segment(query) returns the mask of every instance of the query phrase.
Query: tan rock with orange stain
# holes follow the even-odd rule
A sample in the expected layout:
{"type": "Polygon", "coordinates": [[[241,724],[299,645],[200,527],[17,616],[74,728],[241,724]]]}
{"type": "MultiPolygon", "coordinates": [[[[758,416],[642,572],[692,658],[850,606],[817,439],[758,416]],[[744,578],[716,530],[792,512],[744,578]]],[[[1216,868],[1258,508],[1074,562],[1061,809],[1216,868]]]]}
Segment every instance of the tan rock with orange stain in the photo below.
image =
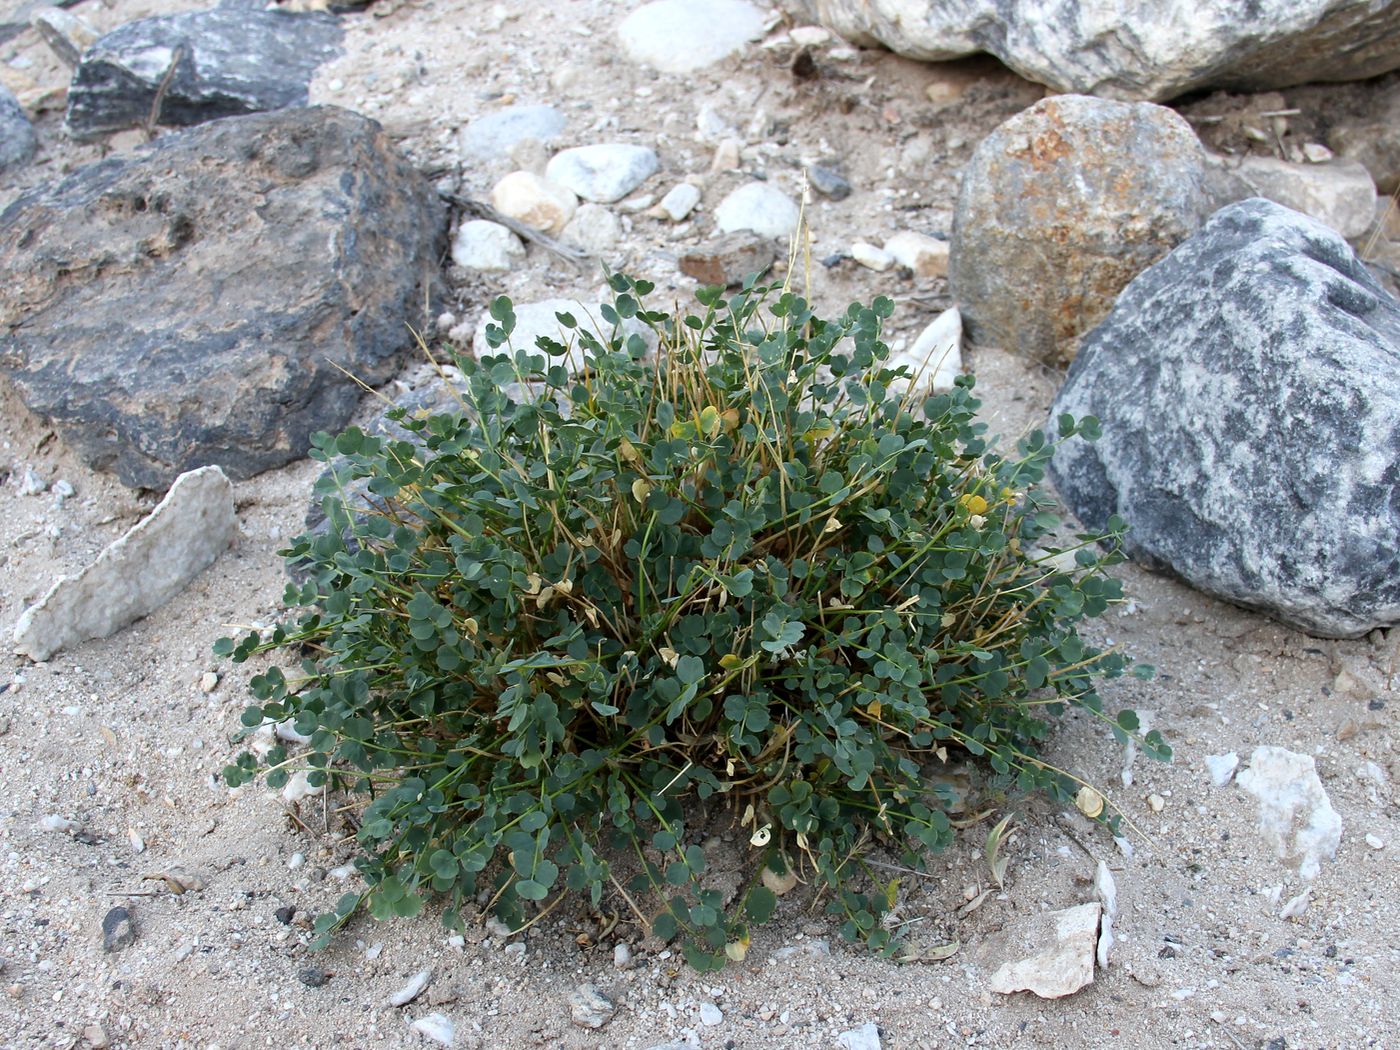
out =
{"type": "Polygon", "coordinates": [[[1201,225],[1210,210],[1204,152],[1187,122],[1168,109],[1147,103],[1121,103],[1079,96],[1047,98],[1007,121],[982,142],[965,171],[955,216],[949,276],[972,340],[1025,353],[1055,367],[1071,362],[1080,337],[1107,315],[1122,287],[1201,225]]]}

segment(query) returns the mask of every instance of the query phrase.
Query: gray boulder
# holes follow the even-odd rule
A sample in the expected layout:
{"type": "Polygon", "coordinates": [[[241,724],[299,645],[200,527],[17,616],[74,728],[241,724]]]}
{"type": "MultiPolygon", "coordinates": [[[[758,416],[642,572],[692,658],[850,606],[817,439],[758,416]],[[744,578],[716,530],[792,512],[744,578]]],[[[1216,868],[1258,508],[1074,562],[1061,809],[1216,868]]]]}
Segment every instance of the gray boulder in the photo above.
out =
{"type": "Polygon", "coordinates": [[[964,171],[955,211],[948,276],[972,340],[1029,355],[1052,366],[1063,366],[1073,357],[1079,337],[1106,316],[1124,285],[1200,226],[1212,209],[1204,152],[1189,125],[1171,110],[1147,103],[1131,104],[1078,96],[1045,99],[1002,124],[980,144],[964,171]]]}
{"type": "Polygon", "coordinates": [[[1339,235],[1315,221],[1268,201],[1253,199],[1221,209],[1198,233],[1128,286],[1108,319],[1087,337],[1054,406],[1054,412],[1098,416],[1104,435],[1095,444],[1072,438],[1056,451],[1051,473],[1066,503],[1084,523],[1097,529],[1116,513],[1129,522],[1128,551],[1150,565],[1169,569],[1202,591],[1267,613],[1316,634],[1349,638],[1400,619],[1400,306],[1383,291],[1339,235]]]}
{"type": "Polygon", "coordinates": [[[28,162],[33,156],[37,147],[37,138],[32,124],[21,106],[9,89],[0,84],[0,171],[28,162]]]}
{"type": "Polygon", "coordinates": [[[846,38],[867,45],[882,44],[910,58],[945,61],[985,50],[1025,77],[1058,90],[1128,100],[1161,101],[1207,87],[1254,91],[1313,82],[1365,79],[1400,67],[1400,0],[1121,0],[1111,5],[1092,0],[803,0],[809,12],[846,38]]]}
{"type": "Polygon", "coordinates": [[[307,105],[310,78],[318,65],[335,55],[343,33],[331,15],[224,8],[147,18],[125,24],[98,39],[84,53],[69,88],[66,127],[75,138],[87,138],[147,123],[164,81],[169,76],[154,123],[184,127],[224,117],[307,105]]]}
{"type": "Polygon", "coordinates": [[[1365,115],[1345,116],[1334,125],[1328,135],[1328,143],[1340,156],[1359,162],[1368,170],[1380,192],[1390,195],[1400,189],[1400,83],[1395,83],[1377,97],[1374,111],[1365,115]]]}
{"type": "Polygon", "coordinates": [[[161,138],[131,154],[115,155],[19,197],[0,217],[0,362],[29,408],[50,421],[91,468],[116,472],[126,485],[163,489],[182,471],[215,463],[240,479],[301,457],[314,431],[343,427],[359,400],[360,389],[345,373],[369,383],[384,382],[395,372],[437,273],[445,229],[445,212],[431,187],[391,145],[378,123],[330,106],[232,118],[161,138]]]}

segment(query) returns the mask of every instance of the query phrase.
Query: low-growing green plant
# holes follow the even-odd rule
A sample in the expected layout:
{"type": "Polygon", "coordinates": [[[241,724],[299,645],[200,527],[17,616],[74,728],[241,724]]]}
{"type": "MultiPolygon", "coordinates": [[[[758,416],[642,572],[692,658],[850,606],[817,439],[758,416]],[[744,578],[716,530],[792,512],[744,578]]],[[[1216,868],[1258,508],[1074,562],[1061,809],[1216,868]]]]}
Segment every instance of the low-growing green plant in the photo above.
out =
{"type": "MultiPolygon", "coordinates": [[[[311,767],[310,782],[366,796],[357,834],[366,889],[317,922],[324,935],[362,907],[376,918],[417,913],[428,895],[443,895],[450,926],[480,897],[517,929],[570,892],[624,898],[657,936],[682,936],[688,961],[703,969],[743,956],[750,923],[768,919],[778,902],[761,871],[785,872],[787,859],[816,884],[847,935],[893,955],[897,940],[880,921],[895,895],[869,878],[863,854],[877,842],[916,867],[953,838],[943,796],[922,775],[954,752],[983,757],[1004,784],[1070,801],[1081,783],[1036,757],[1050,718],[1073,706],[1105,721],[1119,740],[1138,734],[1133,713],[1105,714],[1095,681],[1124,673],[1126,657],[1088,644],[1077,628],[1121,595],[1106,568],[1117,562],[1122,523],[1072,541],[1072,569],[1062,548],[1041,549],[1057,522],[1038,487],[1052,445],[1034,432],[1009,456],[986,447],[970,376],[945,393],[915,395],[917,376],[890,366],[880,327],[893,308],[888,298],[822,321],[799,296],[749,283],[735,296],[705,288],[696,316],[648,311],[649,283],[613,276],[614,303],[600,311],[611,337],[595,338],[570,314],[557,315],[589,366],[575,376],[560,361],[571,348],[553,339],[511,349],[514,316],[508,299],[492,304],[491,356],[460,360],[462,411],[421,418],[390,412],[417,442],[371,437],[357,429],[317,439],[315,456],[335,464],[320,485],[329,528],[284,552],[304,573],[285,600],[302,612],[271,631],[219,643],[236,661],[279,648],[304,654],[297,682],[274,666],[254,677],[245,727],[290,719],[311,744],[297,759],[278,747],[265,756],[274,787],[297,765],[311,767]],[[710,883],[692,801],[742,827],[753,857],[749,880],[731,902],[710,883]],[[376,511],[344,494],[366,482],[376,511]]],[[[254,778],[259,764],[246,753],[224,773],[232,786],[254,778]]],[[[1059,436],[1094,436],[1094,421],[1063,418],[1059,436]]],[[[1151,732],[1139,740],[1147,753],[1165,758],[1167,747],[1151,732]]]]}

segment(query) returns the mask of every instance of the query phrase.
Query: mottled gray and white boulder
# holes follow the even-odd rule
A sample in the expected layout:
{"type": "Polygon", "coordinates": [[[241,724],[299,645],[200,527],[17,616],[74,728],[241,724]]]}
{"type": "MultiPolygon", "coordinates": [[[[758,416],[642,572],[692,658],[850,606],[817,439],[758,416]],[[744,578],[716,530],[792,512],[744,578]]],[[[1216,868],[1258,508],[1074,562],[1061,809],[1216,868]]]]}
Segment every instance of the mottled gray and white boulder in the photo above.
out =
{"type": "Polygon", "coordinates": [[[1347,638],[1400,620],[1400,317],[1400,303],[1384,292],[1341,237],[1312,219],[1260,198],[1219,210],[1199,232],[1130,284],[1107,319],[1087,337],[1054,404],[1054,412],[1098,416],[1104,434],[1096,444],[1071,438],[1055,454],[1051,473],[1066,504],[1090,527],[1101,527],[1112,513],[1127,519],[1129,553],[1151,565],[1169,569],[1203,592],[1262,611],[1315,634],[1347,638]]]}
{"type": "Polygon", "coordinates": [[[1364,79],[1400,67],[1400,0],[1118,0],[1111,4],[1096,0],[803,0],[808,11],[846,38],[866,45],[882,44],[910,58],[943,61],[985,50],[1025,77],[1058,90],[1128,100],[1160,101],[1206,87],[1253,91],[1313,82],[1364,79]]]}
{"type": "Polygon", "coordinates": [[[30,120],[13,94],[4,86],[0,84],[0,171],[28,162],[33,156],[37,148],[37,137],[30,120]]]}
{"type": "Polygon", "coordinates": [[[429,183],[396,151],[377,122],[328,106],[230,118],[164,137],[129,154],[114,155],[20,197],[0,215],[0,362],[29,408],[49,421],[89,467],[115,472],[126,485],[163,489],[182,471],[213,463],[240,479],[303,456],[315,431],[343,427],[358,403],[361,390],[345,373],[372,384],[387,381],[399,364],[438,272],[445,229],[444,209],[429,183]]]}
{"type": "Polygon", "coordinates": [[[978,147],[964,171],[955,211],[948,277],[971,338],[1061,367],[1073,358],[1080,336],[1107,315],[1123,286],[1199,227],[1213,208],[1203,151],[1188,123],[1169,109],[1146,103],[1132,104],[1079,96],[1046,98],[1000,125],[978,147]]]}
{"type": "Polygon", "coordinates": [[[69,87],[66,126],[75,138],[87,138],[147,123],[163,82],[170,75],[154,123],[182,127],[224,117],[307,105],[310,78],[318,65],[335,55],[343,33],[332,15],[221,8],[141,19],[124,25],[101,37],[85,51],[69,87]]]}

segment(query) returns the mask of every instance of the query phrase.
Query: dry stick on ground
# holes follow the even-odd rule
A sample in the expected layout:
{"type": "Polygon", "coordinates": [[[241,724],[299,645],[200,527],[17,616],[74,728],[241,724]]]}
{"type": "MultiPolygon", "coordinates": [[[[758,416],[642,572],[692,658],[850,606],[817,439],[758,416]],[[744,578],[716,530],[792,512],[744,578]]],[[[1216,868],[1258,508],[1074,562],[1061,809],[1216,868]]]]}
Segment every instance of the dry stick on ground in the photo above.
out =
{"type": "Polygon", "coordinates": [[[502,225],[523,238],[534,242],[583,271],[588,264],[596,262],[593,256],[579,249],[573,248],[503,214],[484,202],[450,193],[439,193],[442,198],[460,209],[466,214],[502,225]]]}

